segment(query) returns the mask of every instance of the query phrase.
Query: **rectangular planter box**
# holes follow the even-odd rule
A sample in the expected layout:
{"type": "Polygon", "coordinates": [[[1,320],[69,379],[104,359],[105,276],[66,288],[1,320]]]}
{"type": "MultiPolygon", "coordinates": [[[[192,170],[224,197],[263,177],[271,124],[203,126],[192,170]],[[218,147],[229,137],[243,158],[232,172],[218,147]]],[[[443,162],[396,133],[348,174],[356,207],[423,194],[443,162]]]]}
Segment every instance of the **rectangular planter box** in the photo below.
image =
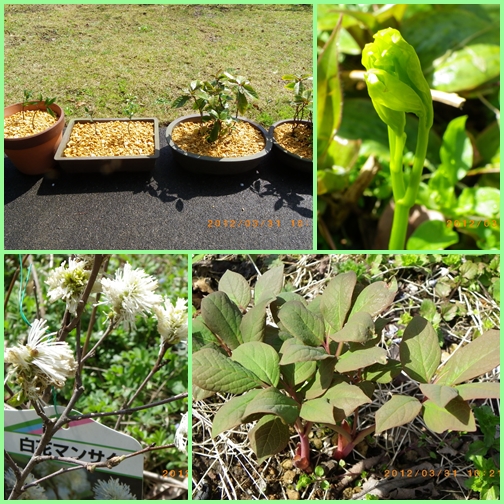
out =
{"type": "MultiPolygon", "coordinates": [[[[86,173],[97,172],[108,174],[115,172],[124,172],[149,171],[153,169],[160,154],[159,139],[159,126],[157,118],[135,118],[130,121],[134,122],[137,121],[152,122],[154,127],[154,141],[155,151],[153,155],[123,156],[93,157],[65,157],[62,155],[68,143],[72,129],[75,123],[91,123],[91,119],[80,118],[70,120],[69,124],[64,133],[63,138],[59,146],[55,155],[55,160],[59,165],[63,171],[71,173],[86,173]]],[[[126,122],[131,120],[122,118],[115,119],[94,119],[95,123],[115,121],[126,122]]]]}

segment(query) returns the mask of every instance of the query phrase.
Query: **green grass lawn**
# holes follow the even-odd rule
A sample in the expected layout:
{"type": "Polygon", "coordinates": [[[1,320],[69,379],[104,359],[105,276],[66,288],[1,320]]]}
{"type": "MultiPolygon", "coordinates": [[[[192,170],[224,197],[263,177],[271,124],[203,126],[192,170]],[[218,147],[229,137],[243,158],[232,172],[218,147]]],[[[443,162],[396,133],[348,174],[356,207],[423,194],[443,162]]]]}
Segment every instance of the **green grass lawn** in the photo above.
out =
{"type": "Polygon", "coordinates": [[[95,117],[121,117],[127,95],[137,96],[141,111],[136,116],[157,117],[163,125],[192,110],[189,106],[181,110],[171,109],[170,104],[192,79],[207,79],[220,70],[230,69],[248,78],[259,94],[259,98],[246,114],[250,118],[268,125],[277,120],[292,117],[288,92],[280,78],[287,73],[312,72],[312,6],[284,5],[5,5],[4,10],[4,94],[5,106],[22,101],[24,89],[31,90],[34,94],[55,97],[68,117],[86,117],[84,106],[95,109],[95,117]]]}

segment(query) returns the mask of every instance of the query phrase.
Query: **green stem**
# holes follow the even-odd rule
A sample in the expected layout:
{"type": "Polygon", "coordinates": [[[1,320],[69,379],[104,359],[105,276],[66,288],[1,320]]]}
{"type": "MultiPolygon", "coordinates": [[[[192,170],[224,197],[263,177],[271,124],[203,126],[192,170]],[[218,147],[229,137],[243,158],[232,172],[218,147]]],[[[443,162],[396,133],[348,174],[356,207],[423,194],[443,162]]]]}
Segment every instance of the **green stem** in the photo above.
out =
{"type": "MultiPolygon", "coordinates": [[[[427,150],[428,143],[429,127],[426,126],[424,121],[421,117],[419,123],[416,148],[414,162],[407,189],[405,189],[403,175],[401,169],[401,176],[402,182],[395,180],[392,176],[392,182],[395,204],[395,208],[392,229],[389,244],[389,250],[405,250],[406,238],[410,209],[415,203],[417,196],[422,173],[427,150]]],[[[398,144],[399,142],[396,136],[394,154],[398,153],[398,144]]],[[[391,155],[391,175],[397,166],[392,167],[392,157],[394,157],[394,165],[397,158],[391,155]]],[[[392,141],[390,141],[391,149],[392,154],[392,141]]],[[[391,132],[389,128],[389,136],[391,132]]]]}
{"type": "Polygon", "coordinates": [[[406,139],[404,131],[401,136],[394,132],[392,128],[388,127],[389,142],[390,150],[390,167],[391,179],[394,197],[395,202],[396,201],[402,198],[406,192],[404,180],[402,160],[403,158],[403,152],[406,139]]]}

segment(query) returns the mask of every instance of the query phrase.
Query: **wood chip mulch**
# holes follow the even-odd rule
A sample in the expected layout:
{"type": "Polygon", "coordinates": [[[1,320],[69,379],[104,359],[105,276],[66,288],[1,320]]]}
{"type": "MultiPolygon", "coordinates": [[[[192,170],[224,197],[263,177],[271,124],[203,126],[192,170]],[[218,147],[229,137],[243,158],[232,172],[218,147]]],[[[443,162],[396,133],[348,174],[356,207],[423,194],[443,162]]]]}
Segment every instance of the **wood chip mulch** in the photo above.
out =
{"type": "Polygon", "coordinates": [[[303,123],[299,124],[293,129],[293,125],[290,123],[284,123],[275,127],[274,132],[275,140],[283,147],[290,152],[295,154],[303,158],[313,159],[313,129],[308,125],[303,123]]]}

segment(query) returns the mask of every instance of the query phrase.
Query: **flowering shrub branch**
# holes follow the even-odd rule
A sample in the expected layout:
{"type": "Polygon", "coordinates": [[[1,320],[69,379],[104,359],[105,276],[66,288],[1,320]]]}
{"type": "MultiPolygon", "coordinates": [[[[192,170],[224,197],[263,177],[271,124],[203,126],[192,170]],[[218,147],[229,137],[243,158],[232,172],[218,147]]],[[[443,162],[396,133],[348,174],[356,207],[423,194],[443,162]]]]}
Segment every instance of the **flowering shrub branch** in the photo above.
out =
{"type": "MultiPolygon", "coordinates": [[[[157,279],[140,268],[135,268],[127,262],[115,271],[114,277],[106,273],[110,257],[100,254],[91,256],[75,255],[50,272],[45,282],[48,287],[47,296],[51,303],[65,302],[65,309],[59,331],[49,333],[50,321],[37,318],[32,322],[25,344],[10,345],[5,350],[5,362],[8,366],[7,379],[14,387],[5,386],[7,407],[33,408],[43,422],[43,433],[33,455],[23,469],[5,452],[6,465],[10,468],[10,475],[6,475],[10,492],[9,500],[18,499],[30,488],[38,498],[46,498],[40,483],[65,473],[84,468],[91,472],[98,467],[113,467],[127,458],[154,451],[176,447],[176,444],[152,443],[139,451],[98,463],[90,463],[71,457],[44,456],[44,451],[57,431],[71,421],[93,418],[117,416],[116,429],[120,427],[122,416],[187,398],[187,392],[133,407],[135,399],[145,400],[140,395],[157,372],[171,361],[164,358],[172,346],[187,338],[187,313],[186,300],[180,298],[174,303],[156,292],[159,286],[157,279]],[[161,341],[157,359],[141,383],[119,409],[109,412],[95,412],[79,415],[71,414],[80,398],[85,397],[86,385],[83,381],[84,365],[92,356],[96,358],[105,341],[122,328],[127,331],[135,330],[139,317],[157,321],[157,331],[161,341]],[[56,418],[49,418],[44,409],[51,396],[51,389],[64,390],[73,378],[73,390],[63,412],[56,418]],[[47,460],[71,463],[76,466],[57,470],[36,480],[31,473],[36,465],[47,460]],[[98,341],[89,349],[96,320],[107,325],[98,341]],[[68,336],[75,330],[75,350],[68,341],[68,336]],[[83,320],[86,309],[91,304],[89,322],[83,320]],[[81,333],[85,334],[85,346],[81,346],[81,333]],[[103,307],[109,310],[103,323],[103,307]],[[91,301],[91,295],[96,295],[96,303],[91,301]],[[82,331],[84,323],[88,323],[87,330],[82,331]],[[103,300],[99,302],[100,292],[103,300]]],[[[112,478],[107,482],[102,481],[94,487],[95,497],[107,498],[110,492],[125,499],[136,499],[129,492],[129,487],[112,478]]],[[[12,281],[5,300],[6,308],[13,289],[12,281]]]]}

